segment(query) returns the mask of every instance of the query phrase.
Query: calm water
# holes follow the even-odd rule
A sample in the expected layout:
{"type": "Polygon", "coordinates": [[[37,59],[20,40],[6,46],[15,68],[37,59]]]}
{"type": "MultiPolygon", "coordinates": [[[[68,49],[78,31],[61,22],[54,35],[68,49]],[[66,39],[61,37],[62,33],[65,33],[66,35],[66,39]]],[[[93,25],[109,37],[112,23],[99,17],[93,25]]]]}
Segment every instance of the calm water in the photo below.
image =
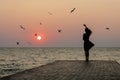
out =
{"type": "MultiPolygon", "coordinates": [[[[32,68],[50,63],[56,60],[84,60],[84,53],[83,48],[0,48],[0,77],[1,77],[13,74],[24,70],[32,68]]],[[[90,60],[115,60],[119,62],[120,64],[120,48],[93,48],[90,52],[90,60]]]]}

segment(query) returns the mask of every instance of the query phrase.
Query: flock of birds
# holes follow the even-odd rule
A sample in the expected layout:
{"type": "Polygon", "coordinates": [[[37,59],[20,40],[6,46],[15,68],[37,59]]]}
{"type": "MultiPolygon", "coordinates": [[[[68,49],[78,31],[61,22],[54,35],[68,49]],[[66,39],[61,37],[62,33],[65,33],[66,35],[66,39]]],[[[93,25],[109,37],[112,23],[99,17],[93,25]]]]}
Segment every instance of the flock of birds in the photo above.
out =
{"type": "MultiPolygon", "coordinates": [[[[26,30],[26,28],[24,26],[20,25],[19,25],[22,30],[26,30]]],[[[74,12],[76,8],[74,8],[69,12],[72,13],[74,12]]],[[[62,29],[57,29],[57,32],[60,32],[58,33],[62,32],[62,29]]],[[[50,12],[48,12],[49,15],[54,15],[50,12]]],[[[18,45],[21,43],[17,42],[15,43],[18,45]]],[[[38,36],[38,34],[36,33],[33,35],[38,36]]],[[[43,25],[41,21],[40,24],[41,25],[43,25]]]]}
{"type": "MultiPolygon", "coordinates": [[[[26,30],[26,28],[24,26],[20,25],[19,25],[22,30],[26,30]]],[[[76,9],[77,8],[72,8],[74,9],[70,10],[70,13],[73,13],[76,9]]],[[[57,29],[57,32],[60,32],[58,33],[62,32],[62,29],[57,29]]],[[[54,15],[50,12],[48,12],[49,15],[54,15]]],[[[106,30],[110,30],[111,29],[107,27],[106,30]]],[[[21,43],[17,42],[15,43],[18,45],[21,43]]],[[[33,35],[38,36],[38,34],[36,33],[33,35]]],[[[40,24],[41,25],[43,25],[41,21],[40,24]]]]}

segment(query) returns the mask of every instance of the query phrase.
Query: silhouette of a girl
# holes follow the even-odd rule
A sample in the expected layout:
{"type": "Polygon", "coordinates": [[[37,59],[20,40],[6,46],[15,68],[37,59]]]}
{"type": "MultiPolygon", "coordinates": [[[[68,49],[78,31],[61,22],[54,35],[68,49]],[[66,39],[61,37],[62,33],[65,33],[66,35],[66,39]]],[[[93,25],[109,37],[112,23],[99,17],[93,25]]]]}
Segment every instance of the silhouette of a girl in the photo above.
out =
{"type": "Polygon", "coordinates": [[[85,28],[85,33],[83,35],[84,44],[84,48],[86,60],[87,63],[89,60],[89,51],[94,45],[89,39],[90,36],[92,32],[86,25],[87,24],[83,24],[83,25],[85,28]]]}

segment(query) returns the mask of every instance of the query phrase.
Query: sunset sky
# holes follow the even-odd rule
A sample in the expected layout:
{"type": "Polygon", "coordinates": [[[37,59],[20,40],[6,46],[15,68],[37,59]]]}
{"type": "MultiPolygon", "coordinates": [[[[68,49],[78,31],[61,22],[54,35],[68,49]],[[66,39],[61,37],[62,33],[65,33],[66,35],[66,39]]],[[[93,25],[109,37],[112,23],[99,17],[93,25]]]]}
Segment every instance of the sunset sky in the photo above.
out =
{"type": "Polygon", "coordinates": [[[96,47],[120,47],[120,0],[0,0],[0,47],[51,47],[81,47],[83,46],[83,42],[82,38],[84,31],[83,23],[84,24],[86,24],[92,31],[93,32],[90,38],[90,40],[94,43],[95,43],[96,47]],[[37,36],[35,36],[35,33],[43,38],[40,40],[37,39],[37,36]],[[20,26],[21,25],[26,28],[25,29],[25,30],[21,29],[20,26]],[[76,8],[73,13],[69,12],[74,8],[76,8]],[[56,31],[59,29],[63,30],[60,32],[56,31]],[[107,30],[106,29],[107,27],[111,29],[107,30]],[[19,42],[19,45],[16,44],[16,42],[19,42]]]}

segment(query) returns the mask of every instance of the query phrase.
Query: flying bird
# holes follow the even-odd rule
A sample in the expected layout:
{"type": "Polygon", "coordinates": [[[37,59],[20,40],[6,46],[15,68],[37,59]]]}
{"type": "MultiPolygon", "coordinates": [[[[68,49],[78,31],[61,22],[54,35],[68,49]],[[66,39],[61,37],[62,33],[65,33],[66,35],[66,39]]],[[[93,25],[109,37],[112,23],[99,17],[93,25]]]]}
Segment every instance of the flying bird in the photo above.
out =
{"type": "Polygon", "coordinates": [[[16,42],[17,45],[19,45],[19,42],[16,42]]]}
{"type": "Polygon", "coordinates": [[[58,28],[58,32],[61,32],[63,30],[59,29],[58,28]]]}
{"type": "Polygon", "coordinates": [[[70,13],[74,12],[76,8],[73,8],[70,12],[72,12],[70,13]]]}
{"type": "Polygon", "coordinates": [[[54,15],[50,12],[48,12],[49,15],[54,15]]]}
{"type": "Polygon", "coordinates": [[[35,33],[35,36],[37,36],[37,33],[35,33]]]}
{"type": "Polygon", "coordinates": [[[111,28],[106,28],[108,30],[111,28]]]}
{"type": "Polygon", "coordinates": [[[25,26],[24,28],[21,24],[20,27],[20,28],[24,30],[25,30],[25,26]]]}
{"type": "Polygon", "coordinates": [[[41,21],[40,24],[41,25],[42,25],[41,21]]]}

